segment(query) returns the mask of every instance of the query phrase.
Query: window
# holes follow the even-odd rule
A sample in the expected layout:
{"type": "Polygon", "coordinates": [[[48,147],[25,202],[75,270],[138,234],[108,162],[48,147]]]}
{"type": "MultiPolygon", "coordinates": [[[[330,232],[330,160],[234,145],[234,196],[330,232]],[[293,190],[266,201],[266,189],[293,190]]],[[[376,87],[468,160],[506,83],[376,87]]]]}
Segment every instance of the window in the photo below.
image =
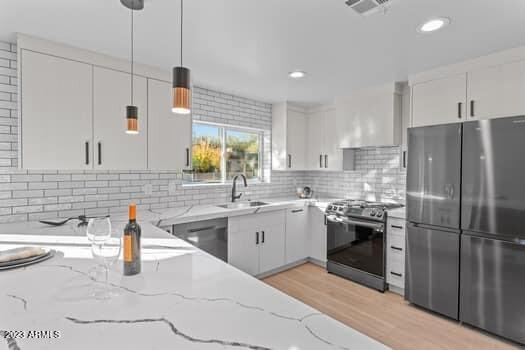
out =
{"type": "Polygon", "coordinates": [[[244,174],[248,180],[257,180],[261,178],[262,150],[262,132],[258,130],[220,125],[200,122],[193,122],[192,149],[192,162],[193,170],[189,179],[191,182],[214,183],[223,183],[233,179],[236,174],[244,174]]]}

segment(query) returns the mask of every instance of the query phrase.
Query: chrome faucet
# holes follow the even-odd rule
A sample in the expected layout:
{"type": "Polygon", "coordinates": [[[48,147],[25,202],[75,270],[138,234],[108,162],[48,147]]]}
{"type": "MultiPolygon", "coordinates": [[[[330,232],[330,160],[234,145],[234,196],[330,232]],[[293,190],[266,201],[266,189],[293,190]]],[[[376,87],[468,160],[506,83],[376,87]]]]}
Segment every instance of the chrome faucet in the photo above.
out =
{"type": "Polygon", "coordinates": [[[244,183],[244,187],[247,187],[247,182],[246,178],[244,174],[238,174],[233,178],[232,189],[232,195],[231,199],[232,203],[236,201],[234,200],[240,199],[242,195],[242,193],[239,193],[237,196],[236,183],[238,178],[240,177],[242,178],[244,183]]]}

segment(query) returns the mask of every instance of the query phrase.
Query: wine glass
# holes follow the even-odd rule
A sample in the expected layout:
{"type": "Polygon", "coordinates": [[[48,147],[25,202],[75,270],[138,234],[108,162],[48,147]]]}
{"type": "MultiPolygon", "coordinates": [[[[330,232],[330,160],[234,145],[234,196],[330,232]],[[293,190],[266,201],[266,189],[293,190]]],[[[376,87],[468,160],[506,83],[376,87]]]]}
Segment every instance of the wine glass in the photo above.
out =
{"type": "MultiPolygon", "coordinates": [[[[111,222],[108,217],[96,217],[90,219],[85,229],[85,233],[87,237],[91,244],[92,252],[93,252],[94,245],[99,244],[108,238],[111,234],[111,222]]],[[[101,273],[104,265],[98,258],[98,262],[94,253],[93,254],[97,263],[97,264],[89,269],[89,274],[92,278],[96,280],[101,273]]]]}
{"type": "Polygon", "coordinates": [[[98,298],[106,299],[119,294],[109,289],[108,273],[111,267],[118,259],[121,253],[122,247],[122,233],[118,230],[112,230],[109,237],[103,241],[94,243],[92,246],[92,251],[94,258],[103,264],[105,275],[105,286],[102,291],[98,291],[93,295],[98,298]]]}
{"type": "Polygon", "coordinates": [[[102,217],[98,218],[91,218],[88,223],[86,231],[87,238],[91,243],[92,254],[98,265],[90,271],[90,275],[99,276],[100,267],[103,268],[105,275],[105,289],[101,291],[97,290],[90,294],[94,296],[102,298],[109,298],[108,273],[110,267],[118,257],[120,253],[120,249],[121,244],[116,232],[112,235],[113,231],[110,219],[107,217],[102,217]],[[114,240],[118,239],[118,243],[114,240]]]}
{"type": "Polygon", "coordinates": [[[109,217],[100,217],[98,218],[93,218],[89,219],[88,225],[86,230],[86,234],[89,241],[94,244],[105,241],[107,239],[111,236],[111,222],[109,217]]]}

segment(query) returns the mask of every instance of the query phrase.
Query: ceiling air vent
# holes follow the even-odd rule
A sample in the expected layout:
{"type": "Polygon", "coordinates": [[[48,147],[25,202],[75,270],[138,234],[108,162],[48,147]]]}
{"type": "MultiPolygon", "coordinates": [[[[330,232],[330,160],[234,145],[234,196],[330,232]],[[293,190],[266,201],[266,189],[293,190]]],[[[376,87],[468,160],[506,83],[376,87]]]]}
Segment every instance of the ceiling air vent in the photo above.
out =
{"type": "Polygon", "coordinates": [[[348,0],[344,3],[348,6],[354,10],[358,13],[362,15],[369,15],[377,12],[386,10],[387,6],[394,0],[348,0]]]}

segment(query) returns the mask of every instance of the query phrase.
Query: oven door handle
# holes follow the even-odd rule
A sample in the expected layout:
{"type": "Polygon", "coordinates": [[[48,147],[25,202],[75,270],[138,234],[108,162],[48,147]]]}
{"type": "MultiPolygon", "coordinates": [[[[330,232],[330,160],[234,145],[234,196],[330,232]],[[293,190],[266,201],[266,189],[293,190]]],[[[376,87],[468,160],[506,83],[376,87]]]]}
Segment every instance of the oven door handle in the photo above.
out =
{"type": "Polygon", "coordinates": [[[359,226],[376,229],[377,230],[382,230],[384,229],[384,225],[379,223],[368,222],[362,221],[352,220],[344,218],[335,217],[329,216],[327,216],[327,220],[333,222],[338,223],[349,224],[359,226]]]}
{"type": "Polygon", "coordinates": [[[342,223],[365,227],[370,228],[372,228],[378,230],[383,230],[385,225],[376,223],[369,222],[359,221],[344,219],[343,218],[342,223]]]}

